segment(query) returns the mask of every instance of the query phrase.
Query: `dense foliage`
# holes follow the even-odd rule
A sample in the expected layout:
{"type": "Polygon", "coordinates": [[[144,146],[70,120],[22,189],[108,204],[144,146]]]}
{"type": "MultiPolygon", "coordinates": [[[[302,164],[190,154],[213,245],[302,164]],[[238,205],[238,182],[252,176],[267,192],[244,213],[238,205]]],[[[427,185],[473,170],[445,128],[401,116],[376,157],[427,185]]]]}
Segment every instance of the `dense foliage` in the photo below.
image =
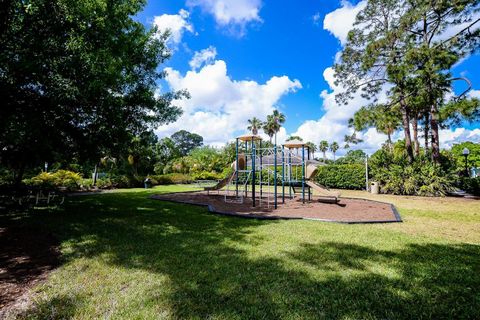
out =
{"type": "Polygon", "coordinates": [[[449,192],[454,191],[458,181],[458,174],[455,172],[452,158],[446,155],[442,155],[440,164],[432,163],[427,156],[418,156],[411,164],[404,150],[404,143],[400,142],[395,145],[395,152],[390,152],[384,148],[379,150],[373,154],[369,161],[370,173],[372,179],[380,183],[382,192],[403,195],[440,196],[444,196],[449,192]]]}
{"type": "Polygon", "coordinates": [[[56,189],[60,188],[65,189],[70,191],[79,189],[82,184],[82,176],[78,173],[65,170],[58,170],[57,172],[51,173],[43,172],[25,181],[25,184],[46,189],[56,189]]]}
{"type": "Polygon", "coordinates": [[[365,152],[362,150],[349,150],[344,156],[340,158],[335,161],[335,164],[364,164],[367,156],[365,152]]]}
{"type": "Polygon", "coordinates": [[[470,155],[469,153],[467,160],[468,161],[467,166],[470,167],[480,168],[480,143],[464,142],[465,143],[456,144],[452,146],[451,152],[455,159],[458,170],[463,170],[465,167],[465,158],[463,155],[463,151],[466,147],[469,151],[470,155]]]}
{"type": "Polygon", "coordinates": [[[145,5],[144,0],[129,0],[111,1],[107,0],[85,1],[61,0],[12,0],[2,1],[0,13],[0,99],[2,103],[0,110],[0,165],[6,166],[15,173],[15,180],[20,181],[25,170],[41,165],[45,162],[71,161],[76,159],[82,162],[89,161],[96,163],[101,157],[108,156],[119,158],[133,138],[153,127],[176,120],[181,110],[170,104],[174,99],[185,96],[184,92],[168,93],[160,96],[156,95],[157,81],[165,75],[156,69],[170,56],[165,44],[166,35],[158,34],[155,29],[147,30],[144,25],[133,18],[145,5]]]}
{"type": "Polygon", "coordinates": [[[459,187],[466,192],[473,195],[480,196],[480,176],[473,178],[469,178],[463,177],[460,181],[459,187]]]}
{"type": "Polygon", "coordinates": [[[349,189],[356,189],[360,190],[365,188],[365,169],[364,165],[358,164],[334,164],[319,167],[315,180],[322,185],[330,188],[349,189]]]}

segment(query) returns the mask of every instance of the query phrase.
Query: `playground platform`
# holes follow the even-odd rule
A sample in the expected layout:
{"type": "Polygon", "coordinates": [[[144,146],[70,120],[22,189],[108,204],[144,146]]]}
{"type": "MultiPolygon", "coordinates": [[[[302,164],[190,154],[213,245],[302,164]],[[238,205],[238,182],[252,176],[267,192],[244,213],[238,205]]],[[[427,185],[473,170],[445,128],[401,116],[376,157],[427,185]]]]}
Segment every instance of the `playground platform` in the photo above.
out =
{"type": "Polygon", "coordinates": [[[274,210],[273,197],[265,195],[261,200],[257,198],[257,205],[253,208],[251,198],[244,198],[243,202],[237,202],[232,196],[231,201],[225,201],[225,194],[223,191],[213,194],[206,191],[196,191],[194,192],[187,192],[153,195],[152,199],[203,206],[207,207],[210,212],[223,215],[240,217],[244,218],[267,219],[271,220],[278,219],[303,219],[352,224],[361,223],[387,223],[402,222],[400,215],[392,204],[370,200],[353,198],[341,198],[340,202],[336,204],[319,202],[317,196],[312,196],[312,200],[302,203],[301,197],[296,197],[292,199],[285,197],[285,203],[282,202],[282,197],[277,197],[278,208],[274,210]]]}

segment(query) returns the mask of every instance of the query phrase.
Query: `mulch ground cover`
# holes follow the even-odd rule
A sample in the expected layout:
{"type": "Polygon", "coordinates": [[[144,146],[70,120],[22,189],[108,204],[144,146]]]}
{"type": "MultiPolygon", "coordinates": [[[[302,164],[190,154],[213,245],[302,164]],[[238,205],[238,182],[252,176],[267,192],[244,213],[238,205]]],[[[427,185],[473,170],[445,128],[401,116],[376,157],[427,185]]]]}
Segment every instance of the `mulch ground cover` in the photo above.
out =
{"type": "Polygon", "coordinates": [[[313,219],[336,222],[349,223],[370,223],[401,222],[401,218],[392,204],[363,199],[341,198],[339,203],[325,203],[320,201],[322,198],[315,196],[304,204],[299,196],[292,199],[285,197],[285,203],[282,203],[282,198],[278,197],[278,207],[274,210],[273,201],[273,196],[264,195],[261,202],[258,198],[255,207],[253,207],[251,198],[245,198],[243,203],[235,202],[234,196],[227,196],[222,192],[208,193],[204,191],[197,192],[187,192],[181,193],[161,194],[152,196],[153,199],[198,205],[208,206],[211,212],[242,217],[246,217],[264,219],[313,219]]]}

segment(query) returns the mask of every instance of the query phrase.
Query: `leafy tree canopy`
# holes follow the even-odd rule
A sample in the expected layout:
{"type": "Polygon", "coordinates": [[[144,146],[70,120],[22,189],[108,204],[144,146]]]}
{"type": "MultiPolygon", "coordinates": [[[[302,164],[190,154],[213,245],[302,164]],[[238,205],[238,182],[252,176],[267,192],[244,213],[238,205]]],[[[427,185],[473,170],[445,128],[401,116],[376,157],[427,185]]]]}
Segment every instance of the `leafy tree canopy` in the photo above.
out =
{"type": "Polygon", "coordinates": [[[335,163],[338,164],[363,164],[365,161],[367,155],[366,154],[363,150],[349,150],[344,156],[338,159],[335,163]]]}
{"type": "Polygon", "coordinates": [[[182,156],[186,156],[191,151],[197,147],[203,146],[203,137],[197,134],[189,132],[185,130],[181,130],[171,135],[171,138],[177,148],[182,156]]]}
{"type": "Polygon", "coordinates": [[[453,145],[451,151],[456,161],[458,167],[463,169],[465,165],[465,159],[463,153],[464,148],[468,148],[470,153],[468,157],[468,162],[470,167],[480,167],[480,143],[468,142],[464,142],[462,143],[453,145]]]}
{"type": "Polygon", "coordinates": [[[156,82],[165,75],[156,69],[170,56],[165,44],[166,34],[160,35],[155,29],[149,30],[132,18],[146,3],[142,0],[98,0],[94,1],[64,0],[13,0],[2,2],[0,13],[0,97],[2,104],[0,111],[0,163],[17,171],[20,178],[25,168],[46,161],[76,157],[80,159],[98,159],[106,154],[119,153],[126,148],[132,137],[159,125],[174,121],[181,113],[180,109],[171,105],[172,100],[185,96],[186,92],[173,92],[158,96],[156,92],[156,82]]]}

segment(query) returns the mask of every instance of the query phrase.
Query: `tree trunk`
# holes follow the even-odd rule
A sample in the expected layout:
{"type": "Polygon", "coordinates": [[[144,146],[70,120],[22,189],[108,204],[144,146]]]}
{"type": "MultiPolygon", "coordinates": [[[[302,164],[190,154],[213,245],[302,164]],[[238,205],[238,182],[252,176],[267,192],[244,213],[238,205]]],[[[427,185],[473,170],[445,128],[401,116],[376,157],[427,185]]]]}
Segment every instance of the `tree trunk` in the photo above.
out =
{"type": "Polygon", "coordinates": [[[430,112],[431,142],[431,151],[432,161],[439,164],[440,158],[439,134],[438,115],[438,111],[436,105],[437,104],[432,104],[430,112]]]}
{"type": "Polygon", "coordinates": [[[14,175],[14,183],[16,187],[19,187],[22,181],[25,170],[26,165],[22,162],[22,164],[21,162],[18,168],[18,170],[14,175]]]}
{"type": "Polygon", "coordinates": [[[401,110],[402,118],[402,123],[404,131],[405,141],[405,146],[408,158],[410,163],[414,162],[414,157],[413,153],[411,136],[410,131],[410,121],[407,109],[405,103],[405,102],[402,97],[400,101],[401,110]]]}
{"type": "Polygon", "coordinates": [[[391,137],[391,133],[389,130],[387,133],[387,140],[389,151],[392,152],[393,150],[393,145],[391,137]]]}
{"type": "Polygon", "coordinates": [[[413,115],[413,118],[411,119],[412,125],[413,134],[414,150],[415,157],[418,157],[420,153],[420,150],[418,136],[418,119],[417,115],[413,115]]]}
{"type": "Polygon", "coordinates": [[[429,120],[430,122],[429,112],[427,111],[424,116],[425,120],[424,118],[425,125],[424,123],[424,136],[425,154],[429,153],[428,152],[429,146],[429,141],[430,129],[429,120]]]}
{"type": "Polygon", "coordinates": [[[327,152],[323,151],[323,162],[326,163],[326,153],[327,152]]]}
{"type": "Polygon", "coordinates": [[[98,164],[95,164],[94,170],[93,185],[94,186],[96,186],[97,182],[98,168],[98,164]]]}

